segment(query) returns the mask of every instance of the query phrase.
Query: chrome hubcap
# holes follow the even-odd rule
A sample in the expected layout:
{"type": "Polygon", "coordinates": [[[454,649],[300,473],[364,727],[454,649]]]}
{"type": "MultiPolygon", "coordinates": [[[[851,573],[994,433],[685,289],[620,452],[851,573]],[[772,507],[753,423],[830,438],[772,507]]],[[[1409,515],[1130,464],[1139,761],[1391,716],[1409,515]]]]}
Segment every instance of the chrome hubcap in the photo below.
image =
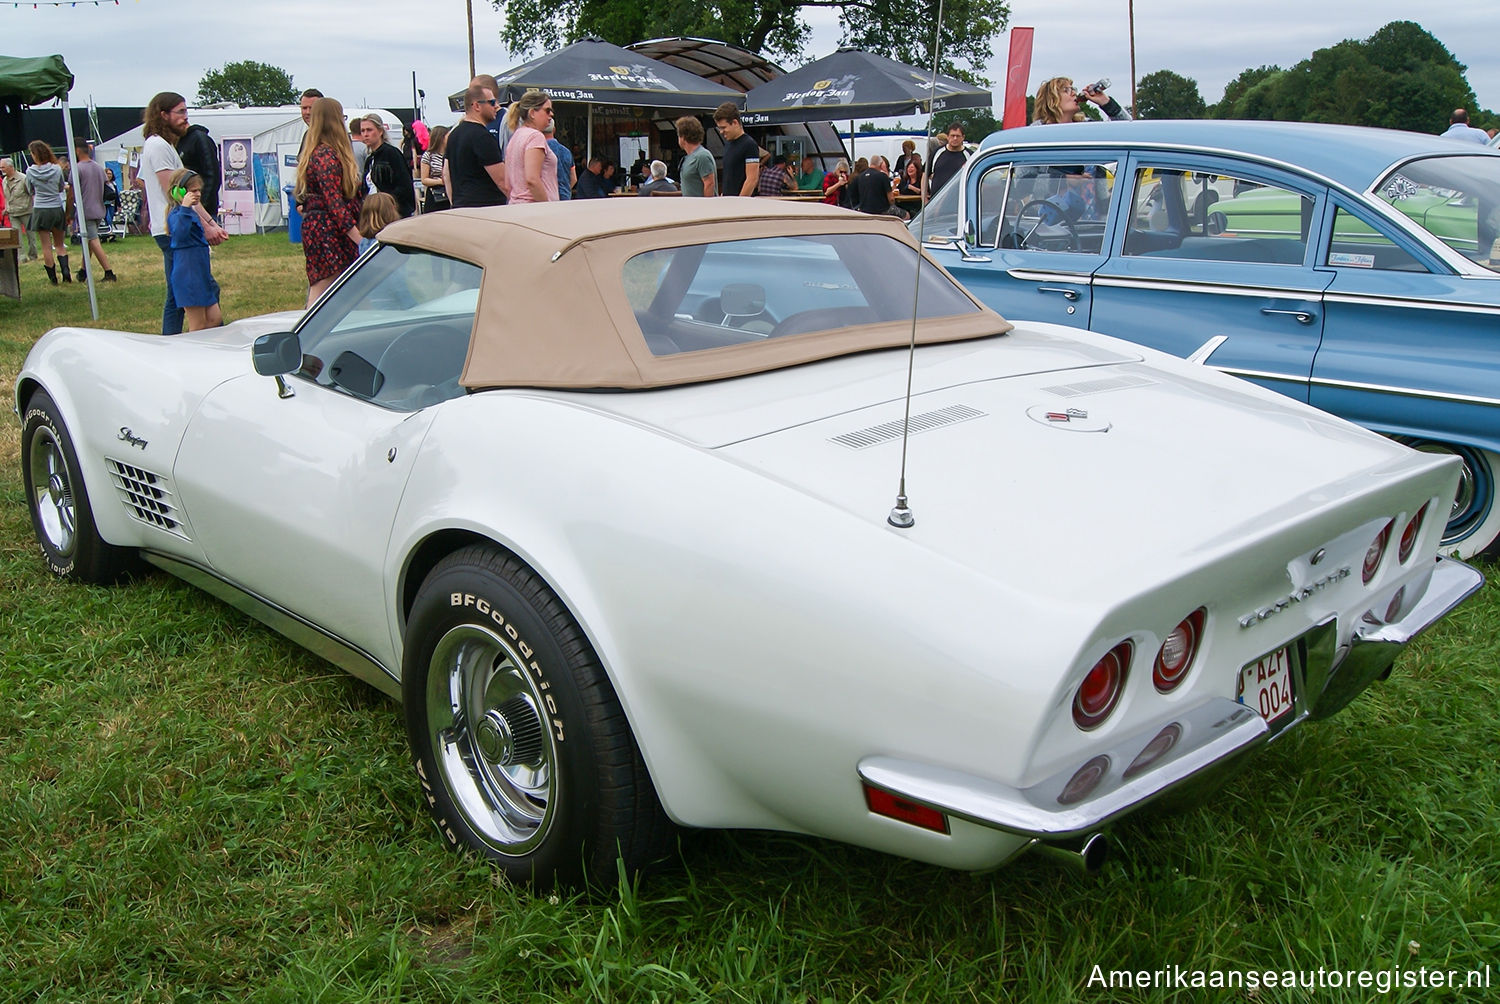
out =
{"type": "Polygon", "coordinates": [[[1414,441],[1406,440],[1407,444],[1421,452],[1445,456],[1457,456],[1462,463],[1455,497],[1442,539],[1443,546],[1455,544],[1469,536],[1486,520],[1494,503],[1492,474],[1482,456],[1466,448],[1428,441],[1414,441]]]}
{"type": "Polygon", "coordinates": [[[51,549],[64,557],[71,556],[76,540],[76,511],[69,474],[60,444],[50,428],[42,426],[33,431],[28,474],[37,524],[42,535],[51,549]]]}
{"type": "Polygon", "coordinates": [[[434,649],[427,680],[428,732],[442,782],[473,830],[498,854],[517,855],[530,851],[544,839],[552,822],[557,798],[556,749],[540,710],[544,705],[527,664],[506,638],[484,627],[464,624],[445,633],[434,649]]]}

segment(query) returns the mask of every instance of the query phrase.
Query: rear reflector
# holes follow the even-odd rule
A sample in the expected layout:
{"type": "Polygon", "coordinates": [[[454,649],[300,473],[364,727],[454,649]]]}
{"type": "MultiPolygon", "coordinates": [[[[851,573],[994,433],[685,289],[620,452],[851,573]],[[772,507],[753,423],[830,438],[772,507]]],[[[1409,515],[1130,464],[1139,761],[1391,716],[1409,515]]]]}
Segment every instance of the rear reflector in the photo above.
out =
{"type": "Polygon", "coordinates": [[[872,813],[947,835],[949,830],[946,816],[937,810],[911,801],[881,789],[864,784],[864,792],[867,806],[872,813]]]}

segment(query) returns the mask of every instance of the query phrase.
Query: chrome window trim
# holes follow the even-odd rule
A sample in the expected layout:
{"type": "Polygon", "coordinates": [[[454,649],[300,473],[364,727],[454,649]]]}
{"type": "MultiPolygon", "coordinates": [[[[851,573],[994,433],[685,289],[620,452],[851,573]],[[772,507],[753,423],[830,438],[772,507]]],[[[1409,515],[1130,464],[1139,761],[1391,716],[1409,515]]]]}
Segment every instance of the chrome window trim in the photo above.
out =
{"type": "Polygon", "coordinates": [[[1310,382],[1314,385],[1334,388],[1360,390],[1394,395],[1460,403],[1500,407],[1500,398],[1489,397],[1434,391],[1408,387],[1394,387],[1388,385],[1314,377],[1310,382]]]}

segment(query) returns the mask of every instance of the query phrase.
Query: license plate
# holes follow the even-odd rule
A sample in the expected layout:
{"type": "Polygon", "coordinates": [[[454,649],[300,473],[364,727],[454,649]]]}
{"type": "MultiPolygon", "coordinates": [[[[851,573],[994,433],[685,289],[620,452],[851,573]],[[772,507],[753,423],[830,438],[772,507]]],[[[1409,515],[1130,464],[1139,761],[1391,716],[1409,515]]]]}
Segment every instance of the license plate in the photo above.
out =
{"type": "Polygon", "coordinates": [[[1242,668],[1237,698],[1239,702],[1259,712],[1270,724],[1293,712],[1294,704],[1291,669],[1290,648],[1284,648],[1242,668]]]}

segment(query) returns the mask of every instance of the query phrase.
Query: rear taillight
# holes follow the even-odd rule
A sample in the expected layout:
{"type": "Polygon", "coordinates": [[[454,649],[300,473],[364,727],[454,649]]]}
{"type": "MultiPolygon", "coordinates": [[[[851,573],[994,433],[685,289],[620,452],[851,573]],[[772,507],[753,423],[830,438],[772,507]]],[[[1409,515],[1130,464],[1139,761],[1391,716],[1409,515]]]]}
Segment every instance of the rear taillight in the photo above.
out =
{"type": "Polygon", "coordinates": [[[1080,729],[1091,730],[1102,724],[1113,711],[1123,690],[1133,649],[1132,642],[1124,641],[1114,647],[1090,669],[1079,686],[1073,701],[1072,712],[1075,723],[1080,729]]]}
{"type": "Polygon", "coordinates": [[[1191,614],[1173,629],[1165,639],[1153,665],[1153,684],[1159,693],[1170,693],[1182,682],[1191,666],[1199,648],[1206,618],[1206,611],[1202,607],[1191,614]]]}
{"type": "Polygon", "coordinates": [[[1398,557],[1401,563],[1407,562],[1414,550],[1430,503],[1423,505],[1405,526],[1398,547],[1398,557]]]}
{"type": "Polygon", "coordinates": [[[1385,554],[1392,532],[1394,521],[1388,519],[1370,545],[1364,558],[1362,570],[1362,579],[1364,584],[1368,585],[1374,577],[1385,554]]]}

